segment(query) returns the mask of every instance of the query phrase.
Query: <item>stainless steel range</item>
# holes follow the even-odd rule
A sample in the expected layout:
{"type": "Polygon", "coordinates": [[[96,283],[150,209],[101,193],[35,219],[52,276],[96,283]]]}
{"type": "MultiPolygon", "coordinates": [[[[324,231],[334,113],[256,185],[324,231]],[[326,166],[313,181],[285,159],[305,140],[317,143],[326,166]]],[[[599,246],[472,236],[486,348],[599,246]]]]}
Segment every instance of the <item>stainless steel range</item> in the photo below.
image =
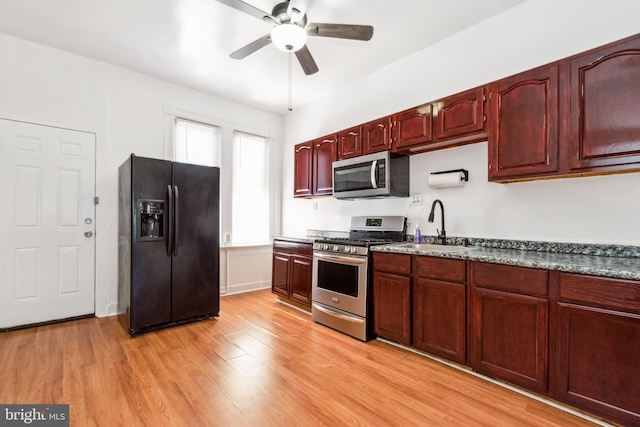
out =
{"type": "Polygon", "coordinates": [[[406,227],[406,218],[401,216],[358,216],[351,218],[349,238],[317,240],[313,245],[312,314],[313,320],[364,341],[372,338],[372,316],[370,296],[370,246],[404,241],[406,227]]]}

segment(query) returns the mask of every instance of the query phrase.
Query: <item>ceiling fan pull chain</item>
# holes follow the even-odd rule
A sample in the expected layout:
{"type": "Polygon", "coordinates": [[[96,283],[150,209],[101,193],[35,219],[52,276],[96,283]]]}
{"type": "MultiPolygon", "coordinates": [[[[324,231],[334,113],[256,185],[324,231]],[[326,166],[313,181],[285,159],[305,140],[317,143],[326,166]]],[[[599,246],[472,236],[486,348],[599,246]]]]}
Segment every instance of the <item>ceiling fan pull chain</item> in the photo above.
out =
{"type": "Polygon", "coordinates": [[[288,56],[288,111],[292,111],[292,102],[293,96],[292,92],[293,88],[292,75],[292,59],[293,53],[289,53],[288,56]]]}

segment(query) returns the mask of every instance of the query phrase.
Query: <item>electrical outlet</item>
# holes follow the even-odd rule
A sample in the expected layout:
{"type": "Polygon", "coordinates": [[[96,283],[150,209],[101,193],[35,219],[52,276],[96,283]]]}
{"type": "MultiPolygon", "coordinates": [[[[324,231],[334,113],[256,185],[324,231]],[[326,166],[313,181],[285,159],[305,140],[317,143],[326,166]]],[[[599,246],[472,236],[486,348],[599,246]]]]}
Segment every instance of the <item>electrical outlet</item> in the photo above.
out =
{"type": "Polygon", "coordinates": [[[410,206],[421,206],[423,205],[422,194],[412,194],[411,197],[410,206]]]}

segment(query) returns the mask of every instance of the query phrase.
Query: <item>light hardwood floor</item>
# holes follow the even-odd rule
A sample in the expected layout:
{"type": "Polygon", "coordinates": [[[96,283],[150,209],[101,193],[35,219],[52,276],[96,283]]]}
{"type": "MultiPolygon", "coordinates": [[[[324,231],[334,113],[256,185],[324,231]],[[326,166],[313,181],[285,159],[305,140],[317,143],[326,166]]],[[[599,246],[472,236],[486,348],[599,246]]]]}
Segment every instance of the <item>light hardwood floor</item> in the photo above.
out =
{"type": "Polygon", "coordinates": [[[314,323],[309,316],[277,301],[268,290],[221,298],[221,314],[219,318],[152,332],[130,339],[115,318],[87,319],[0,334],[0,403],[69,403],[72,426],[292,426],[339,425],[353,426],[585,426],[594,424],[555,408],[416,354],[376,340],[365,343],[314,323]]]}

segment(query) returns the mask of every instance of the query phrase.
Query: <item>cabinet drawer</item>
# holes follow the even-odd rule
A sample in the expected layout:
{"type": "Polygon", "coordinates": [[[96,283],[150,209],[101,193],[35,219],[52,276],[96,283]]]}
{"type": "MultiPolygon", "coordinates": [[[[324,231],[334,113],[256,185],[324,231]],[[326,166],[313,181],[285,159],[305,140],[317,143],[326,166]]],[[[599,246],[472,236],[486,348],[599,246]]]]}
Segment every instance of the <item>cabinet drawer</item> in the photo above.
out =
{"type": "Polygon", "coordinates": [[[575,274],[561,273],[559,276],[559,300],[567,302],[583,303],[592,306],[640,313],[640,282],[617,279],[599,277],[587,276],[575,274]]]}
{"type": "Polygon", "coordinates": [[[406,275],[411,275],[411,255],[373,252],[373,269],[377,271],[381,271],[406,275]]]}
{"type": "Polygon", "coordinates": [[[414,256],[413,263],[413,274],[419,277],[428,278],[452,282],[462,283],[466,283],[466,262],[463,260],[449,259],[445,258],[422,256],[414,256]]]}
{"type": "Polygon", "coordinates": [[[474,286],[524,294],[528,295],[546,297],[548,294],[548,271],[544,270],[499,264],[481,263],[477,262],[473,264],[473,280],[474,286]]]}
{"type": "Polygon", "coordinates": [[[273,252],[282,252],[295,254],[312,256],[313,249],[313,245],[310,243],[303,243],[284,240],[273,240],[273,252]]]}

